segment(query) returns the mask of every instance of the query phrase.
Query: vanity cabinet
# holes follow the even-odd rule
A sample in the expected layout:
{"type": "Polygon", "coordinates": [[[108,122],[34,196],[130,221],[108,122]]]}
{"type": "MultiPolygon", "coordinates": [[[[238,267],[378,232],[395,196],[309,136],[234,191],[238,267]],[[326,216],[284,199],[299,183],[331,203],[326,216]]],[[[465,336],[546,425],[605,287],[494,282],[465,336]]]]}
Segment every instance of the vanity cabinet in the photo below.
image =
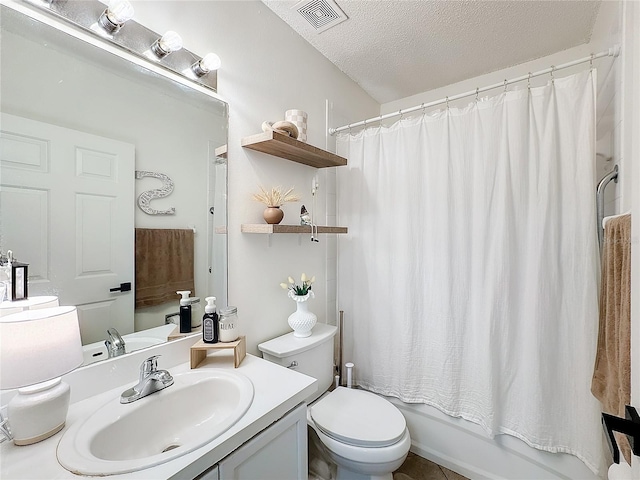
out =
{"type": "Polygon", "coordinates": [[[247,442],[196,479],[201,480],[307,480],[308,476],[307,455],[307,431],[306,404],[301,404],[277,421],[247,442]]]}

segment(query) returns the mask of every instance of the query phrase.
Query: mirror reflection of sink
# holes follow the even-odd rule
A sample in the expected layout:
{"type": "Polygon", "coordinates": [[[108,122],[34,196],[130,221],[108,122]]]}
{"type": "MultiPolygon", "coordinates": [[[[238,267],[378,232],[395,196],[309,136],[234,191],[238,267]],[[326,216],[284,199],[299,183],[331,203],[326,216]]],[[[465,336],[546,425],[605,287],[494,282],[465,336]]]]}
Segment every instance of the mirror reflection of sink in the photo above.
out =
{"type": "MultiPolygon", "coordinates": [[[[148,347],[166,342],[168,337],[175,329],[175,324],[169,324],[138,332],[121,336],[125,342],[125,351],[128,353],[148,347]]],[[[101,341],[83,346],[83,365],[88,365],[108,358],[108,353],[104,341],[101,341]]]]}
{"type": "Polygon", "coordinates": [[[210,441],[226,431],[244,415],[252,403],[254,391],[252,382],[242,374],[225,370],[213,369],[201,369],[174,375],[174,385],[129,404],[121,404],[119,395],[87,417],[72,424],[62,437],[57,450],[58,460],[63,467],[76,474],[93,475],[108,475],[136,471],[163,463],[190,452],[210,441]]]}
{"type": "MultiPolygon", "coordinates": [[[[104,343],[97,343],[83,347],[83,365],[88,365],[95,362],[109,358],[108,355],[107,349],[104,343]]],[[[137,338],[125,339],[125,350],[127,354],[137,350],[159,344],[164,343],[164,340],[151,337],[135,337],[137,338]]]]}

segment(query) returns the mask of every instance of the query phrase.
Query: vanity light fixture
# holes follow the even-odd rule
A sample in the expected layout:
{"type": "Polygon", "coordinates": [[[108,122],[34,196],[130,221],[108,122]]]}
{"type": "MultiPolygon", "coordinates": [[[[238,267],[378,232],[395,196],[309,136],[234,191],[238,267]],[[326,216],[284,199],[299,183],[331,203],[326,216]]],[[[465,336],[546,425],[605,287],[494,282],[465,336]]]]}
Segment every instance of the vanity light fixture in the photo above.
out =
{"type": "Polygon", "coordinates": [[[162,68],[180,76],[182,80],[211,90],[217,91],[217,75],[215,71],[221,64],[218,55],[208,56],[204,59],[183,47],[178,35],[168,32],[164,35],[154,31],[137,22],[134,18],[134,9],[129,0],[27,0],[28,10],[37,9],[54,18],[45,18],[45,22],[63,19],[86,33],[97,37],[98,42],[106,42],[118,48],[117,55],[121,55],[124,50],[127,55],[134,54],[136,62],[151,62],[156,65],[149,65],[150,69],[162,68]],[[126,22],[126,31],[118,33],[126,22]],[[169,54],[168,60],[159,62],[169,54]]]}
{"type": "Polygon", "coordinates": [[[200,60],[192,65],[191,68],[193,72],[197,77],[201,77],[209,73],[209,72],[217,70],[221,65],[221,61],[218,55],[214,53],[209,53],[200,60]]]}
{"type": "Polygon", "coordinates": [[[11,436],[16,445],[29,445],[45,439],[60,431],[65,425],[70,398],[70,387],[60,377],[81,365],[83,361],[83,353],[76,307],[68,306],[30,310],[0,318],[0,389],[18,389],[17,394],[9,402],[7,410],[11,436]]]}
{"type": "Polygon", "coordinates": [[[126,0],[111,0],[108,7],[100,16],[97,23],[110,34],[114,34],[118,32],[124,24],[134,16],[134,10],[130,2],[126,0]]]}
{"type": "Polygon", "coordinates": [[[182,49],[183,45],[183,41],[180,35],[174,31],[167,31],[164,35],[153,43],[151,47],[151,51],[159,58],[163,58],[171,53],[182,49]]]}

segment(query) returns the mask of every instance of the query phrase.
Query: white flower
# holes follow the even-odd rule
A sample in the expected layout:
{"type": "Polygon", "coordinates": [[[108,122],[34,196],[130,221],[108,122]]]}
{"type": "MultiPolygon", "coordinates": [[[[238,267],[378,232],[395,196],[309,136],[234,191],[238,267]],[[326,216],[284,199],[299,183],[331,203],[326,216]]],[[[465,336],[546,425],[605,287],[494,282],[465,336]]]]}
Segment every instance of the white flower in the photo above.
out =
{"type": "Polygon", "coordinates": [[[301,279],[301,284],[296,284],[293,278],[289,276],[288,279],[289,284],[285,283],[280,283],[280,285],[283,289],[288,290],[289,295],[302,296],[306,295],[311,292],[312,284],[315,280],[315,276],[308,278],[306,274],[302,272],[301,279]]]}

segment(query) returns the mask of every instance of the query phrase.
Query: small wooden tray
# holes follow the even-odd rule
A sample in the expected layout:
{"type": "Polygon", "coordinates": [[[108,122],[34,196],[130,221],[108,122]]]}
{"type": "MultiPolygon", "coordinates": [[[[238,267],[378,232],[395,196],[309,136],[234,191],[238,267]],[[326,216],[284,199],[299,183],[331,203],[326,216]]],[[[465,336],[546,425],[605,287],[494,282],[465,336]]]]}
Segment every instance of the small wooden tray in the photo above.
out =
{"type": "Polygon", "coordinates": [[[234,349],[234,367],[237,368],[245,357],[246,355],[246,336],[240,336],[239,339],[233,342],[224,343],[220,342],[216,343],[206,343],[201,339],[192,346],[191,345],[190,358],[190,365],[191,369],[197,368],[205,359],[209,350],[234,349]]]}

